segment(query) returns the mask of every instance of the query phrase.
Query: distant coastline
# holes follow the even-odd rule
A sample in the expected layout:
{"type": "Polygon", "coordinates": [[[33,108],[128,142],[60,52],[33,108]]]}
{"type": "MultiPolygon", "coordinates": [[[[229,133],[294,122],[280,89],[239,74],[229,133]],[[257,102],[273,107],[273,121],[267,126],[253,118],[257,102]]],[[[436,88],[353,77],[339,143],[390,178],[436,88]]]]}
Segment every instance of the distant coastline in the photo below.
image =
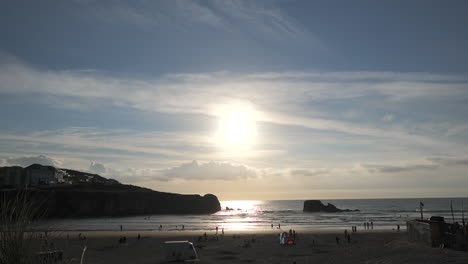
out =
{"type": "Polygon", "coordinates": [[[172,193],[160,192],[136,186],[122,184],[115,180],[105,178],[99,175],[65,169],[57,169],[53,167],[34,164],[25,168],[19,167],[0,167],[0,187],[5,199],[12,199],[17,192],[26,190],[29,194],[42,208],[45,213],[44,217],[51,218],[103,217],[162,214],[209,214],[217,212],[221,209],[218,198],[214,194],[198,195],[187,195],[172,193]]]}

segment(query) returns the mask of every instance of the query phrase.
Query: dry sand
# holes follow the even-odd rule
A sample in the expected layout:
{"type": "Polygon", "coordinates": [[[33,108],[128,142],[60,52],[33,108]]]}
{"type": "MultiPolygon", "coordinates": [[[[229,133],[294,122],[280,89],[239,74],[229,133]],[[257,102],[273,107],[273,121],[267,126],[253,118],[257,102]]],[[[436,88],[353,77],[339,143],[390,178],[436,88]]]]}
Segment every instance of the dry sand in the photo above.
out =
{"type": "Polygon", "coordinates": [[[125,263],[165,263],[164,258],[165,253],[163,243],[168,240],[191,240],[197,248],[200,261],[198,263],[323,263],[364,263],[368,264],[413,263],[429,264],[434,263],[468,263],[468,252],[464,252],[447,249],[432,248],[428,246],[416,243],[408,242],[404,231],[398,233],[394,231],[359,231],[352,235],[350,244],[345,240],[343,230],[318,230],[298,233],[295,246],[285,246],[279,244],[278,236],[279,230],[260,232],[226,232],[224,236],[218,236],[219,240],[214,239],[214,232],[208,232],[208,241],[196,242],[202,232],[178,231],[167,232],[161,231],[135,232],[81,232],[87,240],[78,240],[78,232],[48,233],[49,243],[53,241],[53,247],[64,251],[64,256],[68,261],[75,259],[74,263],[78,263],[84,246],[87,246],[83,263],[91,263],[95,264],[104,263],[112,264],[125,263]],[[126,244],[118,244],[119,236],[126,236],[127,240],[126,244]],[[245,240],[250,240],[250,246],[244,248],[245,240]],[[340,237],[340,244],[336,245],[335,236],[340,237]],[[233,234],[240,235],[240,238],[233,239],[233,234]],[[137,240],[138,233],[142,239],[137,240]]]}

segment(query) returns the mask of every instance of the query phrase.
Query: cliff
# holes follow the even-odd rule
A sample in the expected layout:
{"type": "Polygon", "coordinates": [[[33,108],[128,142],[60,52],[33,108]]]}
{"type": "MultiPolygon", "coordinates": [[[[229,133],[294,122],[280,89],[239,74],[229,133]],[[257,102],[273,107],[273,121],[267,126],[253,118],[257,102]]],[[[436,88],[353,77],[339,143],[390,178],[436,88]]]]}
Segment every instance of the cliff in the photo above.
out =
{"type": "Polygon", "coordinates": [[[360,210],[341,209],[337,208],[334,204],[329,203],[325,205],[319,200],[308,200],[304,202],[304,206],[303,211],[306,212],[339,212],[348,211],[346,212],[353,211],[358,211],[360,210]]]}
{"type": "MultiPolygon", "coordinates": [[[[197,195],[185,195],[170,193],[159,192],[135,186],[127,185],[71,185],[36,188],[28,191],[30,197],[34,197],[34,201],[38,202],[47,218],[91,217],[100,217],[138,215],[161,214],[209,214],[217,212],[221,209],[220,204],[216,196],[211,194],[207,194],[203,196],[197,195]]],[[[12,197],[16,191],[4,191],[11,193],[7,196],[12,197]]]]}
{"type": "Polygon", "coordinates": [[[197,195],[188,195],[160,192],[136,186],[120,184],[117,180],[108,179],[96,174],[61,168],[57,169],[51,166],[43,166],[36,163],[25,168],[19,167],[0,167],[0,189],[0,199],[13,199],[17,189],[27,190],[30,200],[39,204],[46,217],[52,218],[75,217],[92,217],[138,215],[161,214],[210,214],[221,210],[220,204],[216,196],[209,194],[203,196],[197,195]]]}

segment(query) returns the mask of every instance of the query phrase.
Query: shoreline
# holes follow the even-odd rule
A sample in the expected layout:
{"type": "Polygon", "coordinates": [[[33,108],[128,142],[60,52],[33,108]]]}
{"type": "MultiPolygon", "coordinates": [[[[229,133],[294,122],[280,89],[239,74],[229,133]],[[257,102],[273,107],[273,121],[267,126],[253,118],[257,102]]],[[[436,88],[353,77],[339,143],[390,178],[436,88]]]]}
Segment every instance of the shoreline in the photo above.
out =
{"type": "MultiPolygon", "coordinates": [[[[103,237],[122,237],[120,236],[137,237],[139,233],[141,236],[162,238],[163,237],[192,237],[204,235],[205,231],[182,230],[178,231],[161,231],[157,230],[153,231],[137,231],[133,230],[111,231],[102,230],[100,231],[48,231],[47,234],[57,238],[63,238],[67,236],[72,237],[76,237],[80,234],[90,238],[103,237]]],[[[258,235],[277,235],[280,233],[289,231],[289,229],[277,229],[273,230],[247,230],[225,231],[224,236],[220,230],[217,235],[215,231],[206,231],[207,236],[228,237],[234,235],[245,235],[249,236],[258,235]]],[[[296,230],[297,234],[304,235],[329,234],[343,234],[345,229],[340,229],[318,229],[304,230],[300,231],[296,230]]],[[[350,234],[391,234],[395,233],[406,234],[406,229],[402,229],[398,232],[394,230],[388,229],[360,230],[355,233],[351,233],[350,229],[347,229],[350,234]]],[[[44,233],[44,231],[37,231],[37,233],[44,233]]]]}

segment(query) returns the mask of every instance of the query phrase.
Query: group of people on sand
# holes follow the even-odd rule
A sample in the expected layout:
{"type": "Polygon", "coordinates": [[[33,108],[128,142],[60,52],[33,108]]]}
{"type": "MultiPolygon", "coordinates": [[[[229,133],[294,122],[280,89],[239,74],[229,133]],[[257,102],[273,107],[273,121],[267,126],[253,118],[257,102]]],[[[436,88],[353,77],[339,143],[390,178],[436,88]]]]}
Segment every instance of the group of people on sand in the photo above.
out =
{"type": "Polygon", "coordinates": [[[83,233],[79,233],[78,235],[78,239],[81,240],[86,240],[86,236],[84,235],[81,234],[83,233]]]}
{"type": "MultiPolygon", "coordinates": [[[[119,244],[126,244],[127,242],[127,237],[125,236],[121,236],[118,241],[119,244]]],[[[141,238],[141,236],[138,232],[137,239],[138,240],[142,239],[141,238]]]]}
{"type": "Polygon", "coordinates": [[[374,225],[373,227],[373,222],[371,221],[369,222],[364,222],[364,229],[369,230],[369,229],[373,229],[374,225]]]}
{"type": "MultiPolygon", "coordinates": [[[[347,228],[344,232],[344,239],[349,243],[351,243],[351,235],[348,233],[347,228]]],[[[339,245],[340,243],[340,237],[338,236],[336,236],[335,241],[336,239],[336,244],[339,245]]]]}
{"type": "MultiPolygon", "coordinates": [[[[277,229],[281,229],[281,225],[279,222],[277,229]]],[[[271,223],[271,229],[275,228],[274,227],[273,223],[272,225],[271,223]]]]}
{"type": "MultiPolygon", "coordinates": [[[[218,234],[218,230],[219,230],[218,226],[215,227],[216,232],[216,236],[218,234]]],[[[224,228],[221,228],[221,232],[223,236],[224,234],[224,228]]]]}
{"type": "MultiPolygon", "coordinates": [[[[179,229],[179,225],[176,225],[175,228],[177,230],[185,230],[185,225],[181,225],[181,229],[179,229]]],[[[163,227],[162,225],[159,225],[158,230],[161,231],[162,231],[163,227]]]]}

